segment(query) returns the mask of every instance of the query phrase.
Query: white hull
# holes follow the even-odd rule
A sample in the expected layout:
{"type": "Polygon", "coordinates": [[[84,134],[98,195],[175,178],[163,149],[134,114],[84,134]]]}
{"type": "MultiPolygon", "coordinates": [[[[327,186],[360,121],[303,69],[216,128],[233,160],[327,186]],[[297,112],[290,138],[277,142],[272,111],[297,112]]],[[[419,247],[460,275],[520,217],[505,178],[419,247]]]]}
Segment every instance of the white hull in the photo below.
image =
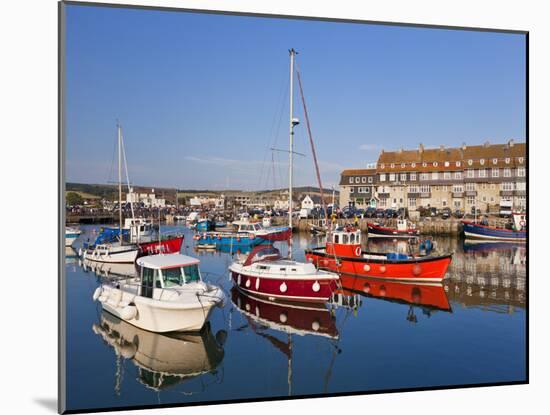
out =
{"type": "Polygon", "coordinates": [[[465,237],[468,238],[479,240],[492,240],[502,242],[525,242],[527,238],[503,238],[494,236],[486,235],[482,235],[475,233],[464,231],[465,237]]]}
{"type": "Polygon", "coordinates": [[[139,248],[134,247],[130,246],[123,246],[125,250],[109,249],[103,250],[98,248],[86,250],[83,254],[83,259],[91,261],[109,263],[134,263],[137,257],[139,252],[139,248]]]}

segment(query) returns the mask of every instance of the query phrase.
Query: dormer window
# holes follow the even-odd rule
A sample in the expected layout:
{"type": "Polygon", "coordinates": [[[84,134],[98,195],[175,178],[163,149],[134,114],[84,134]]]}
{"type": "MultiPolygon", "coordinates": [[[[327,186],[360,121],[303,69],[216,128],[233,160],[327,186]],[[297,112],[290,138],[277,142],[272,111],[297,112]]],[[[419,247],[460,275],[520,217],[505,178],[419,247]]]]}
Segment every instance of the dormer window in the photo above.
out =
{"type": "Polygon", "coordinates": [[[496,165],[498,161],[498,159],[497,158],[493,158],[493,164],[495,164],[496,165]]]}
{"type": "Polygon", "coordinates": [[[384,169],[385,168],[385,164],[383,163],[380,165],[381,169],[384,169]]]}
{"type": "Polygon", "coordinates": [[[438,166],[438,162],[433,162],[433,166],[436,167],[438,166]]]}
{"type": "Polygon", "coordinates": [[[461,162],[460,161],[456,161],[455,165],[456,163],[456,167],[460,167],[461,166],[461,162]]]}
{"type": "Polygon", "coordinates": [[[423,167],[427,167],[427,163],[425,162],[423,162],[422,165],[423,167]]]}
{"type": "Polygon", "coordinates": [[[468,161],[468,165],[471,166],[473,164],[473,160],[469,159],[468,161]]]}
{"type": "Polygon", "coordinates": [[[523,163],[524,162],[524,158],[523,157],[519,157],[518,160],[519,163],[523,163]]]}
{"type": "Polygon", "coordinates": [[[395,164],[393,163],[391,163],[390,167],[393,168],[395,167],[395,164]]]}
{"type": "Polygon", "coordinates": [[[416,167],[416,163],[414,161],[411,165],[412,168],[415,168],[416,167]]]}
{"type": "Polygon", "coordinates": [[[483,165],[484,165],[485,161],[484,159],[480,159],[480,164],[483,165]]]}
{"type": "Polygon", "coordinates": [[[401,168],[405,168],[405,163],[401,163],[401,168]]]}
{"type": "Polygon", "coordinates": [[[506,158],[505,160],[506,164],[509,164],[510,162],[510,158],[506,158]]]}
{"type": "Polygon", "coordinates": [[[449,167],[450,163],[447,161],[445,161],[444,165],[445,167],[449,167]]]}

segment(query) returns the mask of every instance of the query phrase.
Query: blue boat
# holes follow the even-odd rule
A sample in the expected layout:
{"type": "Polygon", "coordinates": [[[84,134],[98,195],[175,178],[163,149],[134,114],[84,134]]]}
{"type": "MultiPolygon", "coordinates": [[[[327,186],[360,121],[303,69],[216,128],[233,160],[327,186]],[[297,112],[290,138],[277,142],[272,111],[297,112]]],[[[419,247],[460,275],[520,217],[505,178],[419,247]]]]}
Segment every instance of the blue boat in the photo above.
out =
{"type": "Polygon", "coordinates": [[[517,242],[518,241],[526,241],[527,236],[526,217],[525,213],[513,213],[513,225],[511,229],[496,227],[469,221],[462,221],[464,234],[466,238],[480,239],[517,242]]]}
{"type": "Polygon", "coordinates": [[[220,232],[205,232],[203,233],[198,233],[195,236],[198,245],[215,245],[216,248],[225,247],[238,249],[249,248],[263,244],[271,244],[272,241],[256,236],[251,233],[220,232]]]}
{"type": "Polygon", "coordinates": [[[209,219],[199,219],[198,223],[197,221],[196,227],[197,231],[205,232],[206,231],[210,231],[214,230],[215,226],[215,222],[209,219]]]}

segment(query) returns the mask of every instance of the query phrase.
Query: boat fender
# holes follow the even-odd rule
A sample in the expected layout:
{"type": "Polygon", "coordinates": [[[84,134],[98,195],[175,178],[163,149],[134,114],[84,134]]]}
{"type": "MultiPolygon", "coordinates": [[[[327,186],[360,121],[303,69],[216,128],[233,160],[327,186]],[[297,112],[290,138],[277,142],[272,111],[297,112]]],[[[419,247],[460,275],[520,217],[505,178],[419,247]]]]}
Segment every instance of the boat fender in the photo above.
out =
{"type": "Polygon", "coordinates": [[[93,301],[97,301],[101,295],[102,293],[102,289],[101,287],[97,287],[93,294],[93,301]]]}
{"type": "Polygon", "coordinates": [[[419,264],[415,264],[412,269],[412,272],[415,276],[419,276],[420,275],[422,270],[420,265],[419,264]]]}
{"type": "Polygon", "coordinates": [[[524,220],[520,221],[519,223],[521,227],[525,227],[526,223],[524,220]]]}
{"type": "Polygon", "coordinates": [[[287,291],[287,286],[285,282],[283,282],[280,286],[280,290],[283,294],[284,293],[287,291]]]}
{"type": "Polygon", "coordinates": [[[120,311],[120,315],[122,319],[126,320],[130,320],[135,318],[137,314],[137,309],[135,306],[127,305],[120,311]]]}
{"type": "Polygon", "coordinates": [[[317,332],[319,330],[320,326],[320,325],[319,321],[315,320],[312,323],[312,329],[317,332]]]}
{"type": "Polygon", "coordinates": [[[79,257],[82,257],[83,254],[82,249],[83,248],[79,248],[78,253],[79,257]]]}
{"type": "Polygon", "coordinates": [[[112,289],[108,301],[108,303],[114,307],[118,307],[119,304],[122,298],[122,293],[121,291],[117,289],[112,289]]]}
{"type": "Polygon", "coordinates": [[[380,271],[381,273],[385,273],[386,271],[386,267],[387,266],[384,265],[380,266],[380,271]]]}
{"type": "Polygon", "coordinates": [[[369,293],[370,291],[370,285],[369,283],[365,283],[363,288],[363,292],[365,293],[369,293]]]}
{"type": "Polygon", "coordinates": [[[361,254],[361,250],[360,246],[357,246],[355,250],[355,255],[359,257],[361,254]]]}
{"type": "Polygon", "coordinates": [[[279,318],[281,323],[286,323],[287,319],[288,319],[287,314],[283,312],[283,313],[280,314],[279,318]]]}
{"type": "Polygon", "coordinates": [[[260,278],[257,278],[256,281],[255,286],[256,290],[258,290],[260,285],[260,278]]]}
{"type": "Polygon", "coordinates": [[[119,350],[121,356],[126,359],[132,359],[135,355],[137,351],[137,346],[133,343],[125,342],[124,344],[120,345],[119,350]]]}
{"type": "Polygon", "coordinates": [[[250,311],[250,309],[251,307],[249,303],[246,303],[245,306],[246,311],[250,311]]]}
{"type": "Polygon", "coordinates": [[[250,286],[250,279],[247,279],[245,283],[245,285],[248,289],[250,286]]]}
{"type": "Polygon", "coordinates": [[[320,288],[320,283],[319,285],[318,281],[315,281],[315,282],[312,287],[313,291],[315,292],[319,292],[320,288]]]}
{"type": "Polygon", "coordinates": [[[367,264],[363,266],[364,270],[364,271],[369,272],[371,268],[370,265],[367,264]]]}
{"type": "Polygon", "coordinates": [[[255,309],[255,313],[256,317],[260,317],[260,312],[258,306],[256,306],[255,309]]]}
{"type": "Polygon", "coordinates": [[[237,280],[237,284],[240,285],[241,285],[241,274],[239,274],[237,280]]]}

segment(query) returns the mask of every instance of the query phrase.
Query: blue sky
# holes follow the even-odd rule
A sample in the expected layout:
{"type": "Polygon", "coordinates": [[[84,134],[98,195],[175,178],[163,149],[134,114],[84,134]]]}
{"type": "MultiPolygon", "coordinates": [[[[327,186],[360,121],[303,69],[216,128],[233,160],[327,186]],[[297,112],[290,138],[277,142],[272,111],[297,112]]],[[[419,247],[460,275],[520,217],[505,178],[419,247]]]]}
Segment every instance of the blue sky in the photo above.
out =
{"type": "MultiPolygon", "coordinates": [[[[375,161],[381,149],[416,148],[421,141],[425,146],[472,144],[525,139],[525,48],[524,35],[360,24],[352,24],[68,5],[67,10],[66,66],[67,182],[104,183],[115,178],[111,168],[116,137],[116,119],[122,124],[131,181],[139,185],[202,189],[260,189],[287,186],[287,154],[270,152],[270,147],[288,149],[288,48],[296,48],[324,186],[337,185],[341,169],[364,167],[367,162],[375,161]]],[[[316,181],[300,98],[295,88],[295,114],[304,122],[296,128],[295,151],[307,154],[295,160],[295,185],[314,185],[316,181]]]]}

